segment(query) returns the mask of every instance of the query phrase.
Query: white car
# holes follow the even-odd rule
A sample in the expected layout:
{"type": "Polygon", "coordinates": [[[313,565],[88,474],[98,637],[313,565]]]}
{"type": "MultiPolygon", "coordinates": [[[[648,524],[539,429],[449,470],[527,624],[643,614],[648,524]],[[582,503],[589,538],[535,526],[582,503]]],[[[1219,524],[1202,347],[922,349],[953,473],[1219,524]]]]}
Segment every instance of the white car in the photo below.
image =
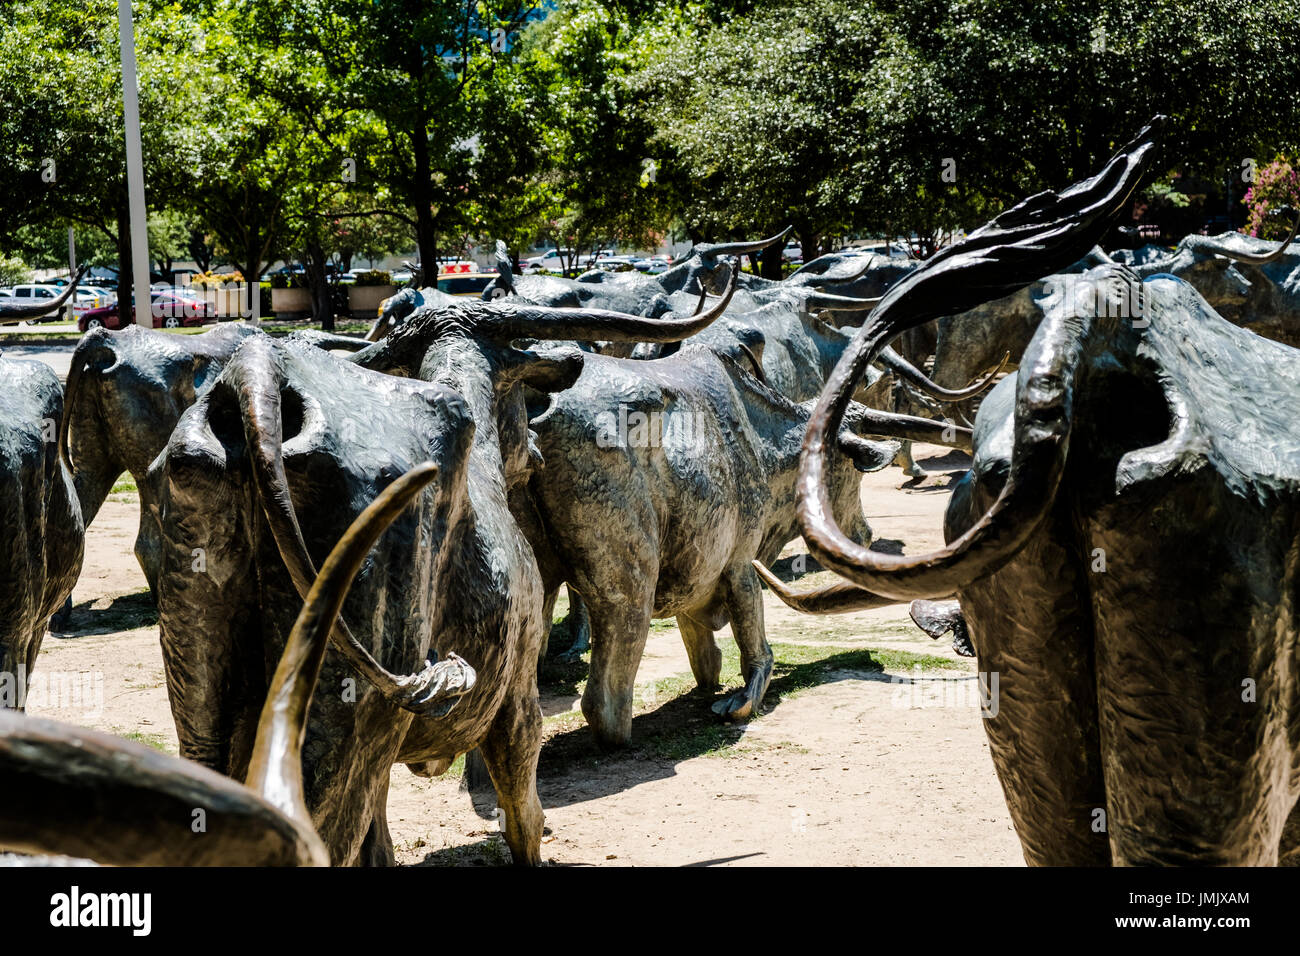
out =
{"type": "MultiPolygon", "coordinates": [[[[57,285],[28,283],[14,286],[11,295],[13,302],[20,305],[37,305],[43,300],[55,300],[62,294],[63,288],[57,285]]],[[[94,307],[91,303],[92,296],[84,295],[79,290],[74,294],[73,307],[74,314],[79,314],[94,307]]],[[[58,318],[60,310],[51,309],[42,319],[58,318]]]]}
{"type": "MultiPolygon", "coordinates": [[[[540,271],[557,272],[563,272],[569,257],[573,252],[569,250],[551,249],[539,256],[530,257],[521,261],[520,265],[523,272],[536,272],[540,271]]],[[[575,261],[575,266],[579,265],[575,261]]]]}

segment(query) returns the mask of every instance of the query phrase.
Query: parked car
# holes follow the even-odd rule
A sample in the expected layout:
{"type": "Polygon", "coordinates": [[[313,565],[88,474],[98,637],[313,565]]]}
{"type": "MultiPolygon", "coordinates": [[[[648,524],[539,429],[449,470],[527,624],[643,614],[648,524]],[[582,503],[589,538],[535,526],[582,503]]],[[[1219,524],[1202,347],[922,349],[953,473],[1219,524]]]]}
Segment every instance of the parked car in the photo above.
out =
{"type": "Polygon", "coordinates": [[[496,273],[473,272],[440,275],[437,284],[438,290],[451,295],[468,296],[480,296],[486,287],[497,277],[496,273]]]}
{"type": "MultiPolygon", "coordinates": [[[[216,319],[215,305],[198,296],[168,291],[164,292],[151,292],[151,310],[154,328],[173,328],[199,326],[216,319]]],[[[117,330],[123,328],[117,304],[85,311],[78,318],[78,328],[82,332],[101,327],[117,330]]],[[[131,311],[134,322],[134,306],[131,311]]]]}
{"type": "Polygon", "coordinates": [[[608,271],[619,272],[632,271],[635,267],[636,257],[611,254],[607,255],[603,254],[596,258],[592,266],[593,268],[608,271]]]}
{"type": "MultiPolygon", "coordinates": [[[[11,297],[15,304],[26,305],[36,305],[42,300],[54,300],[63,292],[59,285],[27,283],[16,285],[12,288],[11,297]]],[[[45,321],[60,318],[60,310],[53,310],[35,321],[45,321]]],[[[75,300],[73,306],[75,313],[76,307],[75,300]]]]}
{"type": "Polygon", "coordinates": [[[531,272],[546,271],[553,272],[563,272],[567,262],[567,257],[572,255],[572,250],[551,249],[540,255],[531,257],[521,260],[520,265],[523,272],[531,272]]]}

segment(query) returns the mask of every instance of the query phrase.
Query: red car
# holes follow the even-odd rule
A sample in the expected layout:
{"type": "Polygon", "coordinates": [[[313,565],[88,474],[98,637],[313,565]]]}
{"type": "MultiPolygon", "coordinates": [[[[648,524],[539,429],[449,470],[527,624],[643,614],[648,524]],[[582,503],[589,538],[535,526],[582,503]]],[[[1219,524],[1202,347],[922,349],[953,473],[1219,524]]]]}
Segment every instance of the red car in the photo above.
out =
{"type": "MultiPolygon", "coordinates": [[[[199,326],[216,318],[214,304],[203,299],[166,292],[152,292],[151,297],[151,309],[154,328],[178,328],[184,326],[199,326]]],[[[95,328],[104,327],[115,330],[122,328],[118,305],[114,305],[85,311],[78,317],[78,329],[83,333],[95,328]]],[[[131,313],[134,322],[134,306],[131,313]]]]}

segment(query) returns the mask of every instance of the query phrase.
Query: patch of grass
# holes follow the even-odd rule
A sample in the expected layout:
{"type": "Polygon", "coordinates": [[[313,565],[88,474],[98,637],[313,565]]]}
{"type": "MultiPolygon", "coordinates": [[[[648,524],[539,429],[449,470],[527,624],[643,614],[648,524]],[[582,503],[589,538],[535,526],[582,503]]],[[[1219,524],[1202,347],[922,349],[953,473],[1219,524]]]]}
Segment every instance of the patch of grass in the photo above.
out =
{"type": "Polygon", "coordinates": [[[134,479],[129,472],[123,472],[116,480],[114,484],[110,490],[110,494],[138,494],[138,488],[134,479]]]}
{"type": "Polygon", "coordinates": [[[169,743],[164,735],[138,731],[118,732],[120,737],[143,744],[164,753],[171,753],[169,743]]]}

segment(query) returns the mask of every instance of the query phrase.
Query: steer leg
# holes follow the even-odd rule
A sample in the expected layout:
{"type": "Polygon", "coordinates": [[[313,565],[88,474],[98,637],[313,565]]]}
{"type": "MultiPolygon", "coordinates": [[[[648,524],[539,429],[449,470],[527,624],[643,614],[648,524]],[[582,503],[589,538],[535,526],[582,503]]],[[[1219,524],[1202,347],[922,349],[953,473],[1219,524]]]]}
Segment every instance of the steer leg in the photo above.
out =
{"type": "Polygon", "coordinates": [[[568,588],[569,600],[569,614],[567,619],[573,639],[571,646],[558,657],[559,661],[567,663],[577,662],[590,647],[591,630],[588,610],[582,595],[569,584],[568,588]]]}
{"type": "Polygon", "coordinates": [[[721,652],[715,641],[713,629],[685,614],[679,614],[676,620],[685,645],[693,674],[700,689],[712,691],[720,688],[720,677],[722,658],[721,652]]]}
{"type": "Polygon", "coordinates": [[[540,845],[544,823],[544,816],[536,785],[536,768],[541,745],[542,715],[534,678],[530,677],[527,688],[508,695],[487,734],[479,746],[496,790],[505,840],[516,865],[536,865],[540,863],[540,845]]]}
{"type": "Polygon", "coordinates": [[[361,846],[356,864],[365,867],[390,867],[395,865],[395,853],[386,818],[389,781],[386,774],[381,791],[377,796],[373,818],[361,846]]]}
{"type": "Polygon", "coordinates": [[[589,674],[581,705],[582,711],[599,744],[608,747],[626,746],[630,739],[634,706],[633,702],[635,678],[648,636],[653,591],[629,602],[615,602],[602,598],[591,606],[593,641],[589,674]]]}
{"type": "Polygon", "coordinates": [[[912,452],[912,441],[905,440],[900,443],[899,450],[895,457],[895,461],[908,477],[915,479],[924,479],[928,473],[914,460],[912,452]]]}
{"type": "Polygon", "coordinates": [[[733,635],[741,652],[741,675],[745,685],[742,689],[712,705],[714,712],[732,720],[746,720],[756,714],[771,679],[774,661],[771,649],[766,639],[760,582],[751,565],[747,561],[729,570],[725,576],[726,599],[733,635]]]}

